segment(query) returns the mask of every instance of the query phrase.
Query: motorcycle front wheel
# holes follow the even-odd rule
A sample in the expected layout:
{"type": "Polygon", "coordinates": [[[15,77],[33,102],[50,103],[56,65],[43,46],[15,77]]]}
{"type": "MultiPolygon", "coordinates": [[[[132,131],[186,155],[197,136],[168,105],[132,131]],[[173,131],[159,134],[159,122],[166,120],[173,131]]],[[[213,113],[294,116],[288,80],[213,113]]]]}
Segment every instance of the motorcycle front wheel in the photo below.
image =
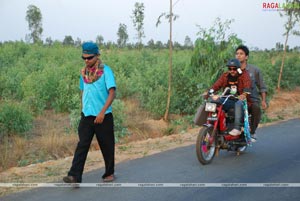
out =
{"type": "Polygon", "coordinates": [[[196,143],[196,151],[197,157],[200,163],[204,165],[211,163],[215,155],[216,151],[216,140],[215,136],[212,135],[213,131],[213,127],[203,127],[199,132],[196,143]]]}

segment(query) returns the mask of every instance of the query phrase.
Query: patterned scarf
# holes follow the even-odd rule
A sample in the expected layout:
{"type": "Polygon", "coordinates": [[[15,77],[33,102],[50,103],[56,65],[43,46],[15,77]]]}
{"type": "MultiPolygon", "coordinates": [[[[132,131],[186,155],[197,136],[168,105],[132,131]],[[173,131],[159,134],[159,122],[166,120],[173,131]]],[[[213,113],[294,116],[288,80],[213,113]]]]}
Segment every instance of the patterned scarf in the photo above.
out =
{"type": "Polygon", "coordinates": [[[250,130],[249,121],[248,117],[249,118],[247,101],[245,100],[243,100],[244,117],[244,133],[245,139],[246,141],[248,146],[252,146],[251,137],[250,130]]]}
{"type": "Polygon", "coordinates": [[[102,76],[104,72],[103,68],[105,67],[99,59],[95,64],[95,65],[91,67],[85,66],[81,71],[82,76],[85,83],[92,83],[96,81],[102,76]]]}

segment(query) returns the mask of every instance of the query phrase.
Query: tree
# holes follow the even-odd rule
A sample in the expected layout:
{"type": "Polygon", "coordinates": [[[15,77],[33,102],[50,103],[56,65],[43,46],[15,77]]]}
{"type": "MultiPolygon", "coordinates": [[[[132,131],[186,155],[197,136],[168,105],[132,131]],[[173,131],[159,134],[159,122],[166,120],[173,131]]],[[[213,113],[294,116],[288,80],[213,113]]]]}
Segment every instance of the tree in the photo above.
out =
{"type": "Polygon", "coordinates": [[[76,41],[74,41],[74,45],[77,47],[80,47],[82,43],[80,38],[77,37],[76,41]]]}
{"type": "Polygon", "coordinates": [[[134,26],[137,32],[137,36],[140,49],[142,46],[142,38],[146,37],[145,36],[144,31],[144,26],[143,28],[144,22],[144,5],[145,4],[136,2],[135,5],[135,7],[133,11],[133,16],[131,16],[131,17],[133,21],[134,26]]]}
{"type": "MultiPolygon", "coordinates": [[[[237,37],[236,34],[229,34],[230,26],[233,20],[226,20],[222,22],[220,18],[216,18],[214,23],[209,29],[199,27],[198,37],[195,42],[193,53],[191,60],[191,66],[189,69],[191,76],[197,75],[197,80],[201,80],[201,83],[195,82],[194,86],[201,85],[201,88],[207,88],[211,86],[216,80],[222,71],[226,61],[233,56],[234,51],[238,45],[242,44],[242,40],[237,37]]],[[[190,89],[193,86],[189,86],[190,89]]]]}
{"type": "Polygon", "coordinates": [[[184,42],[184,48],[191,49],[193,46],[193,42],[192,42],[190,37],[188,36],[186,36],[184,42]]]}
{"type": "Polygon", "coordinates": [[[181,44],[179,42],[175,41],[174,42],[173,46],[175,50],[179,50],[183,49],[181,44]]]}
{"type": "Polygon", "coordinates": [[[65,36],[64,40],[63,41],[63,45],[74,45],[74,41],[72,37],[73,36],[68,35],[70,36],[65,36]]]}
{"type": "Polygon", "coordinates": [[[42,16],[41,12],[39,8],[33,5],[29,5],[26,14],[26,20],[28,23],[29,29],[31,32],[30,34],[25,37],[28,37],[28,40],[33,41],[33,43],[41,42],[41,38],[43,30],[42,25],[42,16]]]}
{"type": "Polygon", "coordinates": [[[278,51],[282,51],[284,48],[283,49],[284,45],[279,42],[277,42],[275,46],[275,50],[278,51]]]}
{"type": "Polygon", "coordinates": [[[150,39],[147,44],[148,48],[153,49],[155,49],[155,43],[153,39],[150,39]]]}
{"type": "Polygon", "coordinates": [[[289,5],[284,8],[283,15],[281,12],[280,15],[282,17],[287,16],[287,21],[284,26],[285,26],[285,31],[284,35],[286,36],[284,45],[283,54],[280,70],[278,78],[277,89],[278,90],[280,90],[280,84],[283,71],[284,65],[287,49],[287,45],[289,36],[291,33],[295,35],[300,35],[300,32],[295,30],[293,30],[297,22],[300,22],[300,11],[299,7],[295,8],[294,9],[294,5],[295,7],[300,5],[300,1],[298,0],[286,0],[286,4],[284,5],[289,5]]]}
{"type": "Polygon", "coordinates": [[[105,44],[104,45],[106,49],[113,49],[117,46],[114,42],[110,41],[109,41],[105,44]]]}
{"type": "Polygon", "coordinates": [[[51,37],[47,37],[45,41],[47,45],[51,46],[53,43],[53,39],[52,41],[51,37]]]}
{"type": "Polygon", "coordinates": [[[157,21],[156,26],[157,26],[161,23],[160,19],[164,16],[168,19],[169,19],[169,40],[168,42],[169,46],[169,71],[168,88],[168,93],[166,109],[164,116],[164,120],[166,121],[168,120],[170,104],[171,96],[171,92],[172,74],[172,54],[173,56],[172,49],[173,51],[172,42],[172,23],[173,19],[175,21],[178,16],[173,14],[172,10],[174,5],[173,6],[172,0],[170,0],[170,10],[169,14],[163,13],[160,15],[157,21]]]}
{"type": "Polygon", "coordinates": [[[155,46],[156,49],[163,49],[164,47],[163,43],[160,41],[156,41],[155,46]]]}
{"type": "Polygon", "coordinates": [[[104,46],[104,39],[102,35],[98,35],[96,38],[96,43],[99,47],[104,46]]]}
{"type": "Polygon", "coordinates": [[[117,34],[118,36],[117,43],[119,47],[124,48],[126,45],[128,38],[127,30],[127,26],[124,24],[119,24],[119,28],[117,34]]]}

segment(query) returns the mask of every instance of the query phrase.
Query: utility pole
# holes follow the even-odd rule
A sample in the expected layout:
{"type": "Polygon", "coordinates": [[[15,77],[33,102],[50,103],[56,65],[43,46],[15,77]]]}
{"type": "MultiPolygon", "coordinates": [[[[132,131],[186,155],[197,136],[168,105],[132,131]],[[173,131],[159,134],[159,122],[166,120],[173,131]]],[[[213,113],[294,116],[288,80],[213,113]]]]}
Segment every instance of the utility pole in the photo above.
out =
{"type": "Polygon", "coordinates": [[[167,121],[168,121],[169,109],[170,105],[171,93],[172,73],[172,26],[173,14],[172,9],[173,5],[172,4],[172,0],[170,0],[170,10],[169,21],[170,25],[169,46],[169,71],[168,88],[168,93],[166,109],[164,116],[164,120],[167,121]]]}

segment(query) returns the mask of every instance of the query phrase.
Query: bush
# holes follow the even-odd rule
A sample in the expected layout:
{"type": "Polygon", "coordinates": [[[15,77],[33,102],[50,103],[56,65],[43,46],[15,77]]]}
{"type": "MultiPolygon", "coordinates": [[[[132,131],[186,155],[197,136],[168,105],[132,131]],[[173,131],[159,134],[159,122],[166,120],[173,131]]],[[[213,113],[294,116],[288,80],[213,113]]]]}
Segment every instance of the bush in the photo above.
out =
{"type": "Polygon", "coordinates": [[[125,114],[125,108],[124,103],[120,100],[119,99],[115,99],[112,105],[113,109],[114,123],[114,128],[115,138],[116,142],[118,142],[120,138],[121,138],[128,134],[128,131],[125,124],[126,118],[127,118],[125,114]]]}
{"type": "Polygon", "coordinates": [[[5,101],[7,102],[2,102],[0,105],[0,138],[2,138],[6,135],[14,135],[12,134],[20,135],[24,135],[25,132],[29,131],[32,127],[33,117],[30,111],[25,107],[21,104],[13,102],[11,102],[5,101]]]}
{"type": "Polygon", "coordinates": [[[0,45],[0,69],[3,70],[4,68],[8,69],[15,66],[17,62],[19,59],[24,57],[30,48],[31,47],[23,42],[6,42],[0,45]]]}
{"type": "MultiPolygon", "coordinates": [[[[296,87],[296,86],[300,86],[299,76],[300,74],[300,67],[299,69],[300,62],[299,55],[292,55],[292,56],[286,59],[285,62],[282,75],[281,81],[280,86],[281,84],[281,88],[290,90],[296,87]]],[[[277,78],[278,78],[280,70],[281,62],[282,61],[278,62],[274,65],[278,66],[277,75],[278,73],[277,78]]]]}
{"type": "Polygon", "coordinates": [[[56,96],[51,105],[57,112],[69,112],[80,107],[80,101],[79,78],[79,74],[75,71],[71,71],[67,74],[64,70],[60,70],[60,75],[61,79],[59,79],[57,84],[58,84],[57,88],[55,89],[56,93],[56,96]]]}

